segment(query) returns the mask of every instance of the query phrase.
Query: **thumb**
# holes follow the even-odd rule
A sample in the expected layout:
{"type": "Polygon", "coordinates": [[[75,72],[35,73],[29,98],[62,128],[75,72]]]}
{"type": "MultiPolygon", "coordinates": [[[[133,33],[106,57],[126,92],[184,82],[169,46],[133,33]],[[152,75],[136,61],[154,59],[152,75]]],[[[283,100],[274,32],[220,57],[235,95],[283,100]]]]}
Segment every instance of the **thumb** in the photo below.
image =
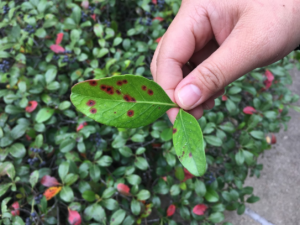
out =
{"type": "Polygon", "coordinates": [[[177,85],[175,92],[175,100],[180,107],[186,110],[190,110],[203,103],[227,85],[253,69],[264,65],[272,55],[269,46],[258,43],[259,37],[258,39],[254,33],[249,39],[249,31],[241,31],[239,28],[239,32],[232,32],[217,50],[208,58],[199,65],[186,77],[177,85]]]}

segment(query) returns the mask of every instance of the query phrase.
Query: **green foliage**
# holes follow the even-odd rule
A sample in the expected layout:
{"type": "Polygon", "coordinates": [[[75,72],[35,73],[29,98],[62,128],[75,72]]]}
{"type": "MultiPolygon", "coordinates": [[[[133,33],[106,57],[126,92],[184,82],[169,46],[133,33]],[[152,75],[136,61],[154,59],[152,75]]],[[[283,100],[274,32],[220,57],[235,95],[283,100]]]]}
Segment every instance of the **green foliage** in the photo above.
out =
{"type": "Polygon", "coordinates": [[[203,144],[207,158],[207,172],[201,177],[195,177],[184,170],[177,157],[172,141],[172,125],[165,116],[146,126],[138,126],[132,129],[116,128],[98,123],[76,110],[70,101],[71,87],[79,82],[118,75],[135,74],[151,79],[150,64],[154,50],[157,46],[156,39],[162,36],[180,7],[180,0],[169,0],[161,7],[152,4],[149,0],[105,1],[89,1],[91,8],[83,8],[80,1],[17,0],[0,2],[0,65],[0,164],[1,224],[24,224],[27,217],[44,224],[67,224],[68,208],[79,212],[83,224],[145,224],[148,219],[157,224],[165,223],[172,224],[213,224],[222,221],[224,210],[236,210],[239,214],[243,213],[245,203],[253,203],[259,200],[252,187],[245,187],[244,182],[248,175],[259,177],[263,166],[257,163],[257,158],[270,147],[265,138],[267,134],[278,132],[283,124],[285,129],[289,120],[288,112],[291,107],[298,110],[294,103],[300,98],[285,87],[293,82],[287,71],[294,67],[293,61],[299,67],[299,53],[293,54],[265,68],[257,69],[227,86],[224,100],[217,98],[214,110],[206,111],[198,122],[203,132],[203,144]],[[49,188],[42,184],[45,174],[54,178],[53,186],[60,186],[59,193],[47,201],[46,197],[40,196],[49,188]],[[204,203],[208,208],[203,216],[194,215],[192,206],[204,203]],[[176,206],[176,218],[166,216],[166,201],[176,206]],[[266,89],[266,68],[275,75],[271,87],[266,89]],[[17,201],[21,209],[19,215],[13,216],[11,207],[17,201]],[[252,115],[242,113],[245,106],[253,106],[257,111],[252,115]],[[130,192],[120,192],[118,184],[125,184],[130,192]],[[57,38],[61,32],[64,36],[60,42],[57,38]],[[36,211],[37,217],[29,216],[36,211]],[[153,19],[160,16],[163,21],[153,19]]]}

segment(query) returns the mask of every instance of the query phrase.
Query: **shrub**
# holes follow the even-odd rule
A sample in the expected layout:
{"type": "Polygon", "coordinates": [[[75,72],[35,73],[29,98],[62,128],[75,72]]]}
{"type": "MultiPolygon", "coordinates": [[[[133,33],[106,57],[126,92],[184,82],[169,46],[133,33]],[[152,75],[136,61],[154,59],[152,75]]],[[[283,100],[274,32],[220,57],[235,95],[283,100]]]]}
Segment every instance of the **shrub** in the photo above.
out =
{"type": "Polygon", "coordinates": [[[260,68],[230,84],[222,98],[216,99],[216,107],[208,112],[198,121],[203,131],[208,165],[207,173],[202,177],[195,177],[182,167],[175,154],[172,142],[172,125],[165,116],[150,125],[134,129],[120,129],[99,124],[75,110],[69,99],[71,88],[75,83],[88,79],[98,79],[109,76],[125,74],[143,75],[151,80],[149,65],[158,42],[180,7],[180,0],[152,1],[147,0],[71,1],[21,0],[1,2],[0,29],[0,169],[1,223],[6,224],[67,224],[119,224],[127,225],[144,223],[165,224],[188,223],[195,224],[214,224],[224,220],[223,210],[236,210],[241,215],[244,211],[246,202],[253,203],[260,199],[253,194],[253,188],[242,186],[248,174],[259,176],[264,165],[257,164],[257,158],[275,142],[267,135],[278,132],[282,124],[287,129],[288,114],[290,106],[299,99],[285,87],[292,82],[288,72],[293,66],[290,56],[266,68],[260,68]]]}

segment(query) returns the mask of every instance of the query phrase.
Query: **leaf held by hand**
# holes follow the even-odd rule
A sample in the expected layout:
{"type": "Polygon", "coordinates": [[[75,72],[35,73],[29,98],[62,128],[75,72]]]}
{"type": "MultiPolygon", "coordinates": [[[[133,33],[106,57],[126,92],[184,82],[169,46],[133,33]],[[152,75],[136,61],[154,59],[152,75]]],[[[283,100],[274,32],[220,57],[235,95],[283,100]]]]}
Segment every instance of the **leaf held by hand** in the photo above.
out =
{"type": "Polygon", "coordinates": [[[189,172],[195,176],[200,176],[204,174],[206,170],[206,159],[205,155],[203,137],[201,129],[197,121],[193,116],[181,109],[178,114],[174,123],[173,132],[173,141],[177,156],[182,164],[189,172]]]}
{"type": "Polygon", "coordinates": [[[128,75],[123,75],[121,76],[115,76],[98,80],[88,80],[75,85],[72,89],[71,100],[77,109],[89,117],[101,123],[111,126],[115,126],[121,128],[134,128],[148,125],[160,117],[169,109],[178,106],[174,103],[173,103],[163,89],[159,85],[152,81],[140,76],[128,75]]]}

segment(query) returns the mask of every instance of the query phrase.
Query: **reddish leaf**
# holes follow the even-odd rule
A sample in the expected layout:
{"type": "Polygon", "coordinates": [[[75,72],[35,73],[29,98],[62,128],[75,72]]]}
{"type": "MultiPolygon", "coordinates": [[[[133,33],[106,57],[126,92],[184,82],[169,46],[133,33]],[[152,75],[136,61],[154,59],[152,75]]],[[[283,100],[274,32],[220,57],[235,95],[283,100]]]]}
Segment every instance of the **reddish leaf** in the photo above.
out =
{"type": "Polygon", "coordinates": [[[248,106],[244,108],[243,111],[245,114],[249,114],[250,115],[256,112],[256,109],[250,106],[248,106]]]}
{"type": "Polygon", "coordinates": [[[152,0],[153,5],[154,4],[157,4],[157,0],[152,0]]]}
{"type": "Polygon", "coordinates": [[[131,194],[128,192],[130,192],[130,188],[126,185],[122,183],[119,183],[117,186],[117,190],[122,194],[127,195],[131,194]]]}
{"type": "Polygon", "coordinates": [[[207,206],[203,204],[200,204],[196,205],[193,209],[193,213],[197,215],[203,215],[207,208],[207,206]]]}
{"type": "Polygon", "coordinates": [[[51,187],[49,188],[45,191],[43,195],[46,197],[47,201],[54,197],[56,195],[61,191],[62,187],[51,187]]]}
{"type": "Polygon", "coordinates": [[[89,5],[89,1],[87,0],[83,0],[85,1],[82,1],[81,5],[84,9],[88,9],[89,5]]]}
{"type": "Polygon", "coordinates": [[[156,17],[152,19],[155,20],[159,20],[161,23],[164,19],[161,17],[156,17]]]}
{"type": "Polygon", "coordinates": [[[37,101],[30,101],[29,100],[28,105],[25,109],[25,111],[29,113],[33,112],[36,108],[38,104],[37,101]]]}
{"type": "Polygon", "coordinates": [[[265,75],[267,79],[264,81],[265,87],[263,90],[266,90],[270,88],[272,84],[272,82],[274,79],[274,75],[268,70],[266,70],[265,75]]]}
{"type": "Polygon", "coordinates": [[[18,215],[19,217],[20,213],[19,207],[20,209],[20,207],[18,202],[14,202],[11,206],[10,208],[12,209],[11,214],[14,216],[18,215]]]}
{"type": "Polygon", "coordinates": [[[53,52],[58,53],[63,53],[65,50],[63,47],[55,44],[56,45],[51,45],[50,48],[53,52]]]}
{"type": "Polygon", "coordinates": [[[194,175],[192,175],[185,167],[184,169],[184,173],[185,177],[183,181],[183,182],[194,177],[194,175]]]}
{"type": "Polygon", "coordinates": [[[155,42],[158,43],[159,43],[162,37],[160,37],[156,39],[155,42]]]}
{"type": "Polygon", "coordinates": [[[26,133],[25,138],[29,141],[31,141],[33,139],[28,135],[26,133]]]}
{"type": "Polygon", "coordinates": [[[86,122],[79,124],[76,129],[77,132],[84,128],[87,124],[86,122]]]}
{"type": "Polygon", "coordinates": [[[166,182],[167,182],[167,177],[165,176],[161,178],[166,182]]]}
{"type": "Polygon", "coordinates": [[[271,144],[276,144],[277,140],[275,135],[273,134],[271,134],[271,144]]]}
{"type": "Polygon", "coordinates": [[[96,21],[96,15],[94,14],[93,13],[90,17],[95,21],[96,21]]]}
{"type": "Polygon", "coordinates": [[[222,96],[222,101],[227,101],[228,99],[229,98],[225,95],[222,96]]]}
{"type": "Polygon", "coordinates": [[[45,175],[41,180],[41,184],[47,187],[58,186],[56,185],[61,185],[57,180],[57,179],[48,175],[45,175]]]}
{"type": "Polygon", "coordinates": [[[63,35],[63,33],[58,33],[57,36],[56,41],[56,45],[59,45],[61,42],[63,38],[64,33],[63,35]]]}
{"type": "Polygon", "coordinates": [[[167,216],[169,217],[173,215],[175,212],[176,208],[177,207],[173,204],[169,206],[167,210],[167,216]]]}
{"type": "Polygon", "coordinates": [[[72,210],[68,208],[69,213],[68,220],[71,225],[80,225],[81,223],[81,217],[79,213],[77,211],[73,210],[72,210]]]}

